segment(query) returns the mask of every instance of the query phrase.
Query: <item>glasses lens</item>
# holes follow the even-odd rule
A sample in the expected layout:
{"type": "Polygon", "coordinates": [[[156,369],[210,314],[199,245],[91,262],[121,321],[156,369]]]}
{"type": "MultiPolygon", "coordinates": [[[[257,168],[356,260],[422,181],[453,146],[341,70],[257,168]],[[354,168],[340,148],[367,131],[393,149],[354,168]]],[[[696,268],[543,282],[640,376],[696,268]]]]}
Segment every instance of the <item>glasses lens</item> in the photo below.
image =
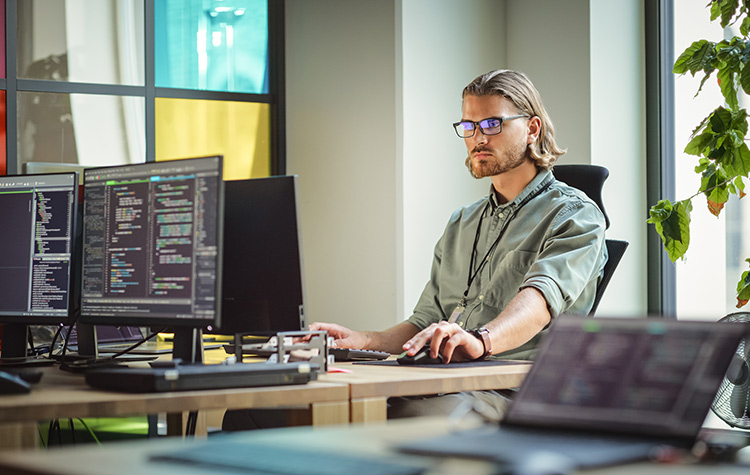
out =
{"type": "Polygon", "coordinates": [[[495,118],[491,118],[482,120],[479,124],[484,134],[488,135],[492,135],[499,134],[502,129],[502,120],[495,118]]]}
{"type": "Polygon", "coordinates": [[[461,122],[455,125],[455,129],[458,135],[463,138],[469,137],[473,135],[474,131],[474,124],[471,122],[461,122]]]}

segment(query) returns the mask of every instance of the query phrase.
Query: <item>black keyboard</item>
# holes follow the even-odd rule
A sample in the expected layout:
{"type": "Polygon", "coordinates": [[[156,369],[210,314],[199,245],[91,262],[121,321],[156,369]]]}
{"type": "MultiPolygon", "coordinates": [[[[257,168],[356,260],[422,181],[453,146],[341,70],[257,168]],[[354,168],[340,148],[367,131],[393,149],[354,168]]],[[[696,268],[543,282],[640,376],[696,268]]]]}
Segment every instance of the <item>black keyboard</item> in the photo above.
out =
{"type": "Polygon", "coordinates": [[[367,350],[343,348],[328,348],[329,354],[334,355],[335,361],[345,362],[346,361],[361,361],[382,360],[389,357],[390,353],[381,351],[367,350]]]}
{"type": "MultiPolygon", "coordinates": [[[[382,360],[389,357],[391,353],[379,351],[342,348],[328,348],[329,355],[333,355],[335,360],[340,362],[351,361],[365,361],[382,360]]],[[[265,349],[259,344],[243,344],[243,355],[253,355],[263,357],[267,357],[277,353],[277,349],[265,349]]],[[[227,354],[235,354],[235,345],[230,343],[223,346],[227,354]]]]}
{"type": "Polygon", "coordinates": [[[372,456],[326,453],[316,450],[293,447],[278,447],[266,444],[233,441],[230,437],[215,436],[213,441],[198,445],[193,445],[188,449],[179,449],[172,452],[151,456],[152,461],[167,462],[183,466],[190,465],[199,466],[204,469],[208,468],[217,473],[226,470],[243,473],[326,475],[365,473],[369,475],[417,475],[425,472],[426,468],[423,461],[397,460],[399,456],[390,455],[388,460],[372,456]]]}

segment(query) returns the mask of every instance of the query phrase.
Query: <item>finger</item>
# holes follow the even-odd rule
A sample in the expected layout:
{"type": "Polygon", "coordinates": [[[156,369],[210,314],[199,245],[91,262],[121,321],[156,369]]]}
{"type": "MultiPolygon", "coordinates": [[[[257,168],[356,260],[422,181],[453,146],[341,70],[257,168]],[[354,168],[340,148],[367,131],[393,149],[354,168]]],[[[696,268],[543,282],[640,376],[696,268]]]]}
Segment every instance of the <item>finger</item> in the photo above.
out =
{"type": "Polygon", "coordinates": [[[401,347],[406,351],[408,355],[412,356],[423,347],[426,343],[430,341],[433,331],[437,324],[432,324],[418,333],[413,337],[405,342],[401,347]]]}

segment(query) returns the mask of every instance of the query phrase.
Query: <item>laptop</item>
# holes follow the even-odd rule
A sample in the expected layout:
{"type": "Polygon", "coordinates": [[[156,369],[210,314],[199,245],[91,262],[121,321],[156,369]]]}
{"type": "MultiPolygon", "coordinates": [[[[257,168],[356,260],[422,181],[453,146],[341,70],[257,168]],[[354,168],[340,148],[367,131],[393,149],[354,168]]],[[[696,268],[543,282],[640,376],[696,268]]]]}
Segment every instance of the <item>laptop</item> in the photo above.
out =
{"type": "MultiPolygon", "coordinates": [[[[97,343],[97,348],[99,353],[108,354],[118,353],[126,350],[143,339],[146,336],[140,327],[125,326],[118,326],[96,325],[97,343]]],[[[134,349],[127,351],[131,355],[159,355],[172,353],[173,347],[173,341],[157,340],[152,339],[142,343],[134,349]]],[[[72,326],[71,332],[68,338],[68,349],[72,351],[77,351],[78,341],[77,326],[72,326]]],[[[217,342],[210,342],[204,336],[204,349],[211,349],[220,348],[221,344],[217,342]]]]}
{"type": "Polygon", "coordinates": [[[656,457],[665,447],[689,449],[693,446],[731,360],[742,338],[748,335],[750,326],[743,324],[647,319],[625,319],[561,316],[555,320],[543,342],[535,362],[500,423],[401,444],[396,449],[408,453],[479,458],[513,466],[525,464],[531,460],[554,459],[556,464],[571,469],[589,468],[620,464],[656,457]]]}

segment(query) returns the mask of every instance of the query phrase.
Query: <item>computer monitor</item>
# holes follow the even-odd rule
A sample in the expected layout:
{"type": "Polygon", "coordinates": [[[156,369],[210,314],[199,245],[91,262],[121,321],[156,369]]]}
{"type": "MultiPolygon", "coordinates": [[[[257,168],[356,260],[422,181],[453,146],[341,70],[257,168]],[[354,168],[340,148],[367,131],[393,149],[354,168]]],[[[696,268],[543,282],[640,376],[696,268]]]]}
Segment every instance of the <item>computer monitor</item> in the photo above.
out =
{"type": "Polygon", "coordinates": [[[220,323],[223,208],[222,156],[215,156],[87,169],[84,173],[83,254],[80,322],[85,324],[169,327],[175,330],[174,357],[193,362],[199,360],[200,328],[213,328],[220,323]]]}
{"type": "Polygon", "coordinates": [[[225,217],[222,322],[216,333],[233,334],[272,335],[282,331],[298,331],[307,329],[304,308],[305,299],[300,231],[297,209],[297,176],[277,176],[266,178],[232,181],[225,182],[225,217]]]}
{"type": "Polygon", "coordinates": [[[78,176],[76,172],[48,174],[0,176],[0,222],[4,226],[0,236],[0,323],[3,327],[1,356],[3,364],[25,364],[34,362],[27,359],[28,325],[46,325],[69,324],[74,318],[78,301],[75,294],[78,280],[79,236],[77,230],[78,176]]]}

